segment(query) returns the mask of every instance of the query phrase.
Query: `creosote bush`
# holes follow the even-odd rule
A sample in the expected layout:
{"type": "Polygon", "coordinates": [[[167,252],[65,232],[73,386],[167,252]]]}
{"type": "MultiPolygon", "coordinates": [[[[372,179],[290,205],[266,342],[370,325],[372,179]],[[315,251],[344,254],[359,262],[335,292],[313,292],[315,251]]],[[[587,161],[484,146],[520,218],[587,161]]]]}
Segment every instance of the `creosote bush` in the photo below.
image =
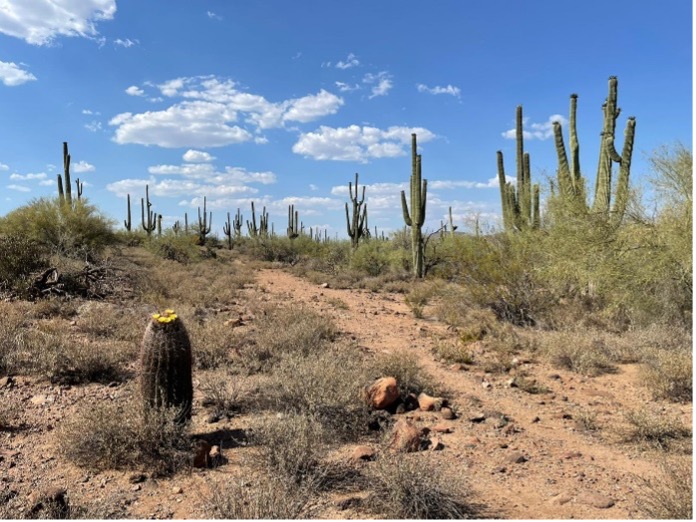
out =
{"type": "Polygon", "coordinates": [[[693,487],[692,458],[688,456],[662,460],[659,466],[660,474],[643,480],[638,499],[639,508],[645,517],[651,519],[665,519],[688,520],[693,519],[693,487]]]}

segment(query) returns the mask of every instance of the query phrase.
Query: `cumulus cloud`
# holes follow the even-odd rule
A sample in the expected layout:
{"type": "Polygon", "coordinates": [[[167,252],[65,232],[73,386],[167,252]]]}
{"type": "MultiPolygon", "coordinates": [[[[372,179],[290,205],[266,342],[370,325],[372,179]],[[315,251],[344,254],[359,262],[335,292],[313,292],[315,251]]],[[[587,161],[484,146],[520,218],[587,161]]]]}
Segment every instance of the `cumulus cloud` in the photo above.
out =
{"type": "Polygon", "coordinates": [[[133,85],[133,86],[128,87],[125,91],[127,95],[134,96],[143,96],[145,95],[145,91],[138,87],[133,85]]]}
{"type": "Polygon", "coordinates": [[[284,127],[287,122],[306,123],[336,112],[344,103],[343,99],[323,89],[318,93],[279,102],[270,102],[262,96],[240,91],[232,80],[221,80],[213,76],[172,79],[157,85],[147,84],[158,89],[162,95],[168,98],[181,98],[178,102],[163,110],[133,114],[129,112],[118,114],[109,123],[117,129],[113,140],[119,143],[135,143],[165,147],[216,147],[253,140],[257,143],[266,143],[266,138],[257,134],[260,130],[284,127]]]}
{"type": "Polygon", "coordinates": [[[30,188],[25,186],[15,184],[14,184],[7,185],[7,188],[13,190],[21,192],[30,192],[31,190],[30,188]]]}
{"type": "Polygon", "coordinates": [[[16,173],[11,174],[9,178],[12,180],[28,181],[29,180],[42,180],[47,178],[47,174],[43,172],[39,173],[29,173],[24,175],[16,173]]]}
{"type": "Polygon", "coordinates": [[[206,152],[190,149],[183,155],[183,161],[191,163],[199,163],[210,162],[217,158],[206,152]]]}
{"type": "Polygon", "coordinates": [[[83,160],[76,163],[71,163],[71,167],[74,172],[79,173],[91,172],[95,171],[95,166],[83,160]]]}
{"type": "Polygon", "coordinates": [[[132,40],[128,38],[124,39],[119,38],[113,41],[115,45],[123,47],[128,48],[137,45],[140,43],[138,39],[134,39],[132,40]]]}
{"type": "Polygon", "coordinates": [[[368,99],[371,99],[380,96],[386,96],[393,86],[393,82],[391,80],[392,76],[386,71],[383,71],[376,74],[369,73],[364,76],[362,82],[372,86],[371,89],[371,94],[368,99]]]}
{"type": "Polygon", "coordinates": [[[341,93],[342,92],[349,92],[360,89],[360,85],[358,84],[354,84],[352,85],[344,82],[338,81],[336,81],[335,84],[341,93]]]}
{"type": "Polygon", "coordinates": [[[460,97],[460,89],[457,87],[448,84],[448,85],[444,87],[440,86],[436,86],[431,88],[424,84],[417,84],[417,89],[419,92],[433,94],[433,95],[446,94],[451,95],[456,97],[460,97]]]}
{"type": "MultiPolygon", "coordinates": [[[[525,118],[523,122],[523,137],[526,139],[534,139],[545,140],[553,137],[553,123],[557,121],[564,125],[568,123],[566,119],[561,115],[555,114],[550,116],[546,122],[540,123],[532,123],[528,125],[528,119],[525,118]]],[[[507,139],[516,139],[516,129],[514,128],[502,133],[502,136],[507,139]]]]}
{"type": "Polygon", "coordinates": [[[95,38],[99,35],[95,25],[101,21],[113,19],[116,9],[116,0],[3,0],[0,4],[0,32],[10,36],[22,39],[33,45],[50,45],[58,36],[95,38]]]}
{"type": "Polygon", "coordinates": [[[406,154],[406,147],[411,143],[411,133],[417,133],[421,143],[427,142],[435,138],[435,134],[424,128],[397,127],[393,126],[385,130],[366,126],[351,125],[343,128],[335,128],[322,126],[316,131],[302,134],[292,148],[294,153],[319,160],[356,161],[364,163],[370,159],[402,156],[406,154]]]}
{"type": "Polygon", "coordinates": [[[9,170],[9,166],[5,164],[1,163],[0,164],[0,171],[5,171],[9,170]]]}
{"type": "MultiPolygon", "coordinates": [[[[0,61],[0,81],[7,86],[17,86],[30,81],[35,81],[37,78],[31,73],[23,69],[13,62],[6,62],[0,61]]],[[[2,16],[1,10],[0,12],[0,16],[2,16]]]]}
{"type": "Polygon", "coordinates": [[[347,69],[361,65],[355,54],[349,52],[349,54],[345,61],[340,61],[335,64],[335,67],[339,69],[347,69]]]}

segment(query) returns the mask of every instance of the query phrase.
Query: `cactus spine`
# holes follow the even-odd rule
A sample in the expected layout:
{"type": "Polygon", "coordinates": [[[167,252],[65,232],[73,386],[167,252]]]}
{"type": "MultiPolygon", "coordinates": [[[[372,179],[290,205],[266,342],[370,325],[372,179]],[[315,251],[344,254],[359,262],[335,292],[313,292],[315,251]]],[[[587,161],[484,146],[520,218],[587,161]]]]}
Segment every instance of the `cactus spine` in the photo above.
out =
{"type": "Polygon", "coordinates": [[[424,243],[422,233],[422,227],[424,223],[426,214],[427,180],[422,180],[421,155],[417,154],[417,141],[416,134],[412,133],[412,173],[410,179],[410,192],[411,214],[409,211],[405,195],[405,191],[401,191],[401,196],[403,215],[406,225],[411,227],[412,250],[413,264],[413,272],[416,277],[421,278],[424,276],[424,243]]]}
{"type": "Polygon", "coordinates": [[[145,202],[141,197],[141,225],[149,237],[156,227],[156,215],[151,209],[152,204],[149,199],[149,187],[150,186],[146,185],[146,193],[147,213],[145,207],[145,202]],[[147,215],[147,220],[145,219],[147,215]]]}
{"type": "Polygon", "coordinates": [[[210,233],[212,224],[212,211],[208,215],[206,211],[206,198],[204,195],[204,200],[203,213],[201,217],[201,211],[199,206],[198,209],[198,222],[199,244],[204,246],[205,244],[206,235],[210,233]]]}
{"type": "Polygon", "coordinates": [[[531,181],[530,158],[529,153],[524,152],[523,123],[523,116],[522,105],[516,107],[516,164],[517,178],[516,187],[506,181],[502,151],[497,151],[498,176],[500,189],[504,228],[509,231],[526,229],[535,227],[535,223],[540,223],[538,197],[532,196],[538,193],[539,189],[538,184],[532,187],[531,181]]]}
{"type": "Polygon", "coordinates": [[[167,310],[161,314],[154,314],[148,324],[142,342],[140,358],[140,390],[146,414],[153,409],[169,407],[178,409],[175,421],[181,425],[191,418],[193,392],[192,379],[192,359],[191,344],[185,327],[173,310],[167,310]]]}
{"type": "Polygon", "coordinates": [[[127,220],[124,220],[124,225],[127,231],[130,232],[131,230],[131,209],[130,194],[127,194],[127,220]]]}
{"type": "Polygon", "coordinates": [[[580,172],[579,153],[576,125],[577,95],[573,93],[570,98],[570,138],[571,160],[569,165],[560,122],[554,122],[554,138],[559,163],[557,175],[558,181],[558,195],[562,200],[573,203],[576,210],[593,213],[610,217],[617,224],[621,221],[625,212],[628,199],[630,170],[635,132],[635,117],[629,117],[626,124],[624,145],[620,156],[615,147],[616,122],[621,110],[617,107],[618,93],[618,79],[612,75],[609,79],[608,95],[602,107],[604,116],[595,186],[594,200],[590,208],[587,202],[585,191],[585,181],[580,172]],[[619,163],[619,174],[616,186],[614,206],[611,209],[612,175],[612,163],[619,163]]]}
{"type": "Polygon", "coordinates": [[[351,240],[351,245],[353,249],[357,248],[359,244],[360,238],[365,236],[367,213],[367,205],[365,205],[361,214],[361,208],[364,203],[365,197],[365,186],[363,186],[362,197],[358,199],[359,190],[358,189],[358,172],[355,175],[355,192],[353,195],[352,182],[349,182],[349,195],[352,205],[352,217],[349,213],[349,207],[347,201],[345,205],[347,228],[347,232],[351,240]]]}

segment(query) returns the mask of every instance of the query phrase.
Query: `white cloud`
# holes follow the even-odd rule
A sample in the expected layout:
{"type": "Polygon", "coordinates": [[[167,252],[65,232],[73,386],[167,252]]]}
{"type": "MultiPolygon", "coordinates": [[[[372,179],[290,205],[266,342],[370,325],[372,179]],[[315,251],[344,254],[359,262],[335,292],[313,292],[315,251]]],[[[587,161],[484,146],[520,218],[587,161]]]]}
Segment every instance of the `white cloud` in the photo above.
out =
{"type": "Polygon", "coordinates": [[[81,111],[83,115],[93,115],[97,116],[102,114],[101,113],[97,111],[93,111],[89,109],[84,109],[81,111]]]}
{"type": "MultiPolygon", "coordinates": [[[[527,119],[524,119],[523,126],[528,128],[527,130],[523,128],[523,135],[524,139],[534,139],[545,140],[553,137],[553,123],[557,121],[563,125],[567,125],[567,120],[561,115],[555,114],[550,116],[546,122],[540,123],[532,123],[527,126],[527,119]]],[[[507,139],[516,139],[516,129],[514,128],[502,133],[502,136],[507,139]]]]}
{"type": "Polygon", "coordinates": [[[183,155],[183,159],[185,162],[194,163],[208,162],[212,161],[216,158],[207,152],[190,149],[183,155]]]}
{"type": "Polygon", "coordinates": [[[11,174],[9,178],[12,180],[19,180],[23,181],[34,180],[42,180],[47,178],[47,174],[42,172],[40,173],[30,173],[23,175],[16,173],[11,174]]]}
{"type": "Polygon", "coordinates": [[[140,43],[138,39],[134,39],[132,40],[128,38],[124,39],[119,38],[115,40],[114,39],[114,44],[127,48],[137,45],[140,43]]]}
{"type": "MultiPolygon", "coordinates": [[[[37,78],[31,73],[21,68],[13,62],[6,62],[0,61],[0,81],[7,86],[17,86],[30,81],[35,81],[37,78]]],[[[0,10],[0,17],[2,16],[2,12],[0,10]]]]}
{"type": "Polygon", "coordinates": [[[102,123],[98,121],[94,120],[89,123],[84,125],[85,128],[91,132],[96,132],[102,130],[102,123]]]}
{"type": "Polygon", "coordinates": [[[211,11],[207,11],[207,14],[208,18],[213,19],[220,20],[224,19],[222,17],[211,11]]]}
{"type": "Polygon", "coordinates": [[[144,96],[145,94],[144,90],[138,87],[133,85],[133,86],[128,87],[125,91],[127,95],[134,96],[144,96]]]}
{"type": "Polygon", "coordinates": [[[319,187],[318,186],[314,184],[310,184],[309,187],[310,190],[313,191],[317,191],[319,187]]]}
{"type": "Polygon", "coordinates": [[[7,185],[7,188],[13,190],[23,192],[30,192],[31,190],[30,188],[25,186],[13,184],[9,184],[11,185],[7,185]]]}
{"type": "Polygon", "coordinates": [[[55,184],[56,182],[56,180],[55,180],[46,179],[39,182],[39,185],[44,186],[50,186],[55,184]]]}
{"type": "Polygon", "coordinates": [[[96,170],[94,166],[82,160],[76,163],[72,163],[71,166],[72,170],[77,173],[92,172],[96,170]]]}
{"type": "Polygon", "coordinates": [[[5,171],[9,170],[9,166],[5,164],[1,163],[0,164],[0,171],[5,171]]]}
{"type": "MultiPolygon", "coordinates": [[[[461,180],[434,180],[429,183],[429,189],[438,190],[451,190],[459,188],[464,188],[468,189],[477,188],[499,188],[498,176],[494,176],[486,182],[477,182],[461,180]]],[[[514,182],[516,178],[506,176],[506,181],[514,182]]]]}
{"type": "Polygon", "coordinates": [[[369,73],[364,76],[362,82],[372,86],[369,99],[380,96],[385,96],[393,86],[391,79],[393,77],[385,71],[383,71],[376,74],[369,73]]]}
{"type": "Polygon", "coordinates": [[[360,89],[360,85],[356,84],[351,85],[344,82],[336,81],[335,84],[338,88],[340,92],[349,92],[360,89]]]}
{"type": "Polygon", "coordinates": [[[57,36],[96,38],[98,34],[96,23],[100,21],[113,19],[116,9],[116,0],[3,0],[0,4],[0,31],[4,34],[22,39],[33,45],[50,45],[57,36]]]}
{"type": "Polygon", "coordinates": [[[114,139],[117,143],[135,143],[165,147],[216,147],[253,140],[257,143],[267,143],[267,138],[257,135],[260,130],[272,128],[282,128],[288,122],[306,123],[337,112],[344,102],[342,98],[322,89],[318,93],[274,103],[261,96],[240,91],[234,81],[220,80],[213,76],[172,79],[156,86],[165,97],[172,98],[177,97],[183,99],[164,110],[133,114],[129,112],[119,114],[111,120],[110,125],[117,127],[114,139]]]}
{"type": "Polygon", "coordinates": [[[356,56],[352,53],[349,54],[345,61],[340,61],[335,64],[335,67],[341,69],[348,69],[360,65],[360,63],[356,56]]]}
{"type": "Polygon", "coordinates": [[[402,156],[406,154],[406,148],[411,142],[411,134],[416,132],[422,144],[435,138],[435,134],[424,128],[398,127],[394,126],[384,130],[366,126],[351,125],[343,128],[336,128],[321,126],[316,132],[302,133],[292,149],[294,153],[318,160],[329,160],[366,162],[370,159],[377,158],[402,156]]]}
{"type": "Polygon", "coordinates": [[[433,95],[446,94],[451,95],[456,97],[460,97],[460,89],[457,87],[448,84],[446,87],[436,86],[431,88],[426,85],[422,84],[418,84],[416,89],[420,92],[426,92],[433,95]]]}

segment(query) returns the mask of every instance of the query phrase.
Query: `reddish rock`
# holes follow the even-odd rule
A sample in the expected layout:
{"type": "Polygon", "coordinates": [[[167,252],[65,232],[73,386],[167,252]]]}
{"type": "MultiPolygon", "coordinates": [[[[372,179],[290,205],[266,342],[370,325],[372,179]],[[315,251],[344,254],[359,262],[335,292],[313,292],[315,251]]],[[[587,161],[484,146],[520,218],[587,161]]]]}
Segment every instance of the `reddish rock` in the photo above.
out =
{"type": "Polygon", "coordinates": [[[428,395],[425,393],[420,393],[417,398],[419,407],[421,411],[437,411],[441,410],[444,402],[442,398],[433,397],[428,395]]]}
{"type": "Polygon", "coordinates": [[[212,448],[210,444],[205,441],[199,441],[196,447],[194,459],[193,463],[193,467],[198,468],[206,468],[210,466],[210,452],[212,448]]]}
{"type": "Polygon", "coordinates": [[[376,450],[370,446],[366,445],[357,446],[352,452],[350,459],[354,462],[373,461],[376,455],[376,450]]]}
{"type": "Polygon", "coordinates": [[[413,452],[419,450],[423,439],[423,431],[417,427],[411,422],[405,419],[400,419],[394,426],[390,437],[390,441],[388,446],[391,451],[398,452],[413,452]]]}
{"type": "Polygon", "coordinates": [[[442,423],[440,423],[431,428],[432,431],[438,433],[448,434],[453,432],[453,428],[450,426],[446,424],[442,423]]]}
{"type": "Polygon", "coordinates": [[[615,505],[615,501],[609,497],[598,493],[592,492],[587,492],[578,496],[577,499],[578,502],[600,509],[607,509],[615,505]]]}
{"type": "Polygon", "coordinates": [[[452,409],[447,407],[443,407],[440,412],[442,418],[446,420],[452,420],[456,418],[456,417],[452,409]]]}
{"type": "Polygon", "coordinates": [[[387,408],[396,402],[399,398],[399,394],[397,382],[394,377],[384,377],[379,379],[366,389],[366,396],[368,404],[373,408],[378,410],[387,408]]]}

